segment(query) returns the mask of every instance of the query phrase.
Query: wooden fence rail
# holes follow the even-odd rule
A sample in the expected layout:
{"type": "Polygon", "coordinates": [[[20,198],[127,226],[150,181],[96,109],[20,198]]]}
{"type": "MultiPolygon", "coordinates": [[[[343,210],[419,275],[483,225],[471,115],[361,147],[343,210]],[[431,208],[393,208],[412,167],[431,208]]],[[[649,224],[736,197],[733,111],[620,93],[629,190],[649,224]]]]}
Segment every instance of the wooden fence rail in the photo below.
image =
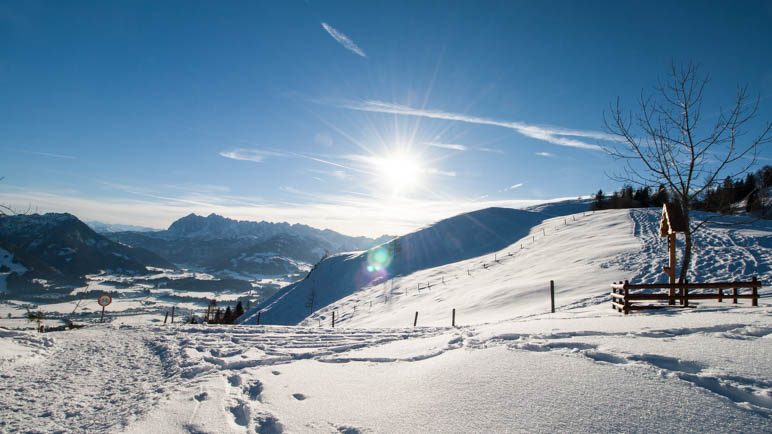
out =
{"type": "Polygon", "coordinates": [[[633,301],[666,301],[671,305],[678,301],[686,308],[690,299],[694,300],[715,299],[721,302],[725,298],[731,298],[736,305],[738,299],[751,299],[751,306],[758,306],[759,295],[757,290],[763,285],[754,276],[750,282],[675,283],[631,284],[627,281],[611,283],[611,307],[627,315],[630,310],[638,310],[650,308],[650,306],[633,305],[633,301]],[[670,293],[644,293],[640,292],[632,293],[631,290],[646,290],[648,289],[667,289],[670,293]],[[710,293],[688,294],[691,289],[717,289],[717,293],[710,293]],[[751,294],[740,294],[739,289],[751,289],[751,294]],[[724,294],[723,289],[733,289],[731,294],[724,294]],[[680,290],[677,295],[675,289],[680,290]]]}

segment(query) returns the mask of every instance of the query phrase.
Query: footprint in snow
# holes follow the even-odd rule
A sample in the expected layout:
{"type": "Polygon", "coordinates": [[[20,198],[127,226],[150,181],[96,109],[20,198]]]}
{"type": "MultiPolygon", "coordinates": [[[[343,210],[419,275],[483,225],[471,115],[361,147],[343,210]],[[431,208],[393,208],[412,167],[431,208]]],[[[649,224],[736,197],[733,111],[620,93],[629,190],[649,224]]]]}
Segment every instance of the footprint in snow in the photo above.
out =
{"type": "Polygon", "coordinates": [[[234,374],[228,377],[228,379],[229,383],[234,387],[238,387],[242,385],[242,380],[241,376],[237,374],[234,374]]]}
{"type": "Polygon", "coordinates": [[[344,434],[363,434],[365,431],[355,427],[343,425],[336,427],[339,433],[344,434]]]}
{"type": "Polygon", "coordinates": [[[279,434],[283,433],[283,426],[279,422],[277,418],[271,415],[260,415],[255,418],[255,430],[257,434],[279,434]]]}
{"type": "Polygon", "coordinates": [[[246,402],[239,400],[237,400],[235,404],[228,408],[233,416],[235,423],[241,426],[247,426],[249,422],[250,416],[250,409],[246,402]]]}
{"type": "Polygon", "coordinates": [[[260,400],[260,396],[262,392],[263,388],[263,384],[258,380],[256,380],[244,387],[244,393],[248,396],[251,401],[260,400]]]}

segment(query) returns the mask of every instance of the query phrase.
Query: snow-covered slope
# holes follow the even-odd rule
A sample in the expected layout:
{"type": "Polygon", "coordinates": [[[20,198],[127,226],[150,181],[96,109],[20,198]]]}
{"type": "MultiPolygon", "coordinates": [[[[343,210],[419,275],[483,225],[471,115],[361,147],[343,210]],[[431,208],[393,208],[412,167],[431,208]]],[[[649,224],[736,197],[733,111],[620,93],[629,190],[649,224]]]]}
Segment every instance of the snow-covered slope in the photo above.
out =
{"type": "MultiPolygon", "coordinates": [[[[513,242],[466,260],[439,259],[440,253],[423,244],[433,261],[447,263],[441,266],[419,263],[410,274],[398,266],[381,272],[367,272],[367,266],[372,262],[373,252],[335,256],[322,262],[308,279],[289,286],[243,317],[243,323],[255,323],[258,310],[264,323],[312,325],[327,322],[335,311],[337,324],[350,327],[399,327],[411,325],[419,311],[418,323],[424,325],[449,325],[452,310],[456,308],[458,324],[472,324],[543,312],[550,307],[549,283],[555,281],[556,303],[559,308],[587,306],[607,300],[610,282],[627,279],[633,282],[665,281],[662,266],[666,265],[666,241],[658,236],[660,209],[653,208],[581,213],[539,221],[544,217],[536,213],[507,214],[511,218],[505,231],[489,225],[495,232],[511,234],[513,242]]],[[[763,281],[772,279],[772,228],[767,222],[758,222],[753,226],[709,227],[697,234],[690,281],[704,281],[757,277],[763,281]]],[[[393,261],[400,265],[398,252],[393,261]]],[[[432,229],[432,233],[441,234],[440,229],[432,229]]],[[[695,218],[705,217],[697,212],[695,218]]],[[[469,245],[476,245],[472,237],[469,245]]]]}
{"type": "Polygon", "coordinates": [[[256,323],[258,311],[262,311],[261,323],[292,325],[299,323],[313,311],[374,284],[382,286],[388,281],[414,272],[478,256],[501,249],[526,235],[533,226],[544,219],[543,214],[521,210],[498,208],[489,208],[446,219],[368,251],[335,255],[319,263],[306,279],[285,288],[252,311],[244,315],[242,323],[256,323]]]}

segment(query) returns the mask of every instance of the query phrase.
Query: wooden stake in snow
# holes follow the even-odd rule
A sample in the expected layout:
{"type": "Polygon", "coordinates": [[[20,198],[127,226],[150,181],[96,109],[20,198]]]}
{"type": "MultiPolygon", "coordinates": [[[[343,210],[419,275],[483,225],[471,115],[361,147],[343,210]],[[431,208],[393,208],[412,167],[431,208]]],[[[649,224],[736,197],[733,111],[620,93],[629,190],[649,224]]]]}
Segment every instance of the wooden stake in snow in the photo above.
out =
{"type": "Polygon", "coordinates": [[[544,228],[542,228],[543,232],[543,235],[546,236],[546,232],[544,228]]]}
{"type": "Polygon", "coordinates": [[[413,326],[415,327],[417,325],[418,311],[415,312],[414,322],[413,326]]]}
{"type": "Polygon", "coordinates": [[[171,316],[171,323],[174,323],[175,310],[175,306],[172,307],[171,316]]]}
{"type": "Polygon", "coordinates": [[[259,324],[260,326],[261,315],[261,311],[258,312],[257,321],[256,320],[258,326],[259,324]]]}
{"type": "Polygon", "coordinates": [[[550,282],[550,287],[551,307],[551,313],[555,313],[555,309],[554,290],[554,282],[552,279],[550,282]]]}
{"type": "Polygon", "coordinates": [[[336,327],[335,326],[335,311],[333,311],[332,314],[332,328],[336,327]]]}
{"type": "Polygon", "coordinates": [[[166,324],[168,319],[169,314],[168,310],[165,314],[164,324],[166,324]]]}
{"type": "Polygon", "coordinates": [[[452,310],[452,327],[455,327],[455,318],[456,310],[454,307],[452,310]]]}

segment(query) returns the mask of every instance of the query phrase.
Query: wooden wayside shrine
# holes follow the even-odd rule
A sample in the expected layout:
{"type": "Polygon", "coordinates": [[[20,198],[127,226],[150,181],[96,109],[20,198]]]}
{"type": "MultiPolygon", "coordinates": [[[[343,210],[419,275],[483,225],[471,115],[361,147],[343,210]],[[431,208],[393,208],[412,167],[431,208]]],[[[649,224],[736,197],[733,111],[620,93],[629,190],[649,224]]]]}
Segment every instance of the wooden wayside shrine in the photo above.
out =
{"type": "Polygon", "coordinates": [[[649,306],[633,305],[633,301],[667,301],[669,305],[675,305],[678,300],[681,306],[688,307],[688,299],[715,299],[721,302],[725,298],[732,298],[735,304],[741,299],[751,299],[752,306],[758,306],[758,289],[763,285],[754,276],[751,281],[743,282],[728,282],[690,283],[686,281],[682,283],[676,283],[676,235],[689,229],[679,204],[675,203],[666,203],[663,207],[660,228],[660,237],[668,237],[668,244],[669,264],[662,270],[667,274],[669,279],[667,283],[641,284],[631,284],[627,281],[612,283],[611,298],[612,308],[627,315],[630,310],[646,309],[656,306],[649,306]],[[709,293],[689,294],[689,291],[695,289],[717,289],[716,293],[709,293]],[[668,289],[668,293],[647,293],[642,291],[652,289],[668,289]],[[739,294],[739,289],[750,289],[751,293],[739,294]],[[732,289],[732,293],[724,294],[723,289],[732,289]],[[630,290],[639,290],[634,293],[630,290]]]}

